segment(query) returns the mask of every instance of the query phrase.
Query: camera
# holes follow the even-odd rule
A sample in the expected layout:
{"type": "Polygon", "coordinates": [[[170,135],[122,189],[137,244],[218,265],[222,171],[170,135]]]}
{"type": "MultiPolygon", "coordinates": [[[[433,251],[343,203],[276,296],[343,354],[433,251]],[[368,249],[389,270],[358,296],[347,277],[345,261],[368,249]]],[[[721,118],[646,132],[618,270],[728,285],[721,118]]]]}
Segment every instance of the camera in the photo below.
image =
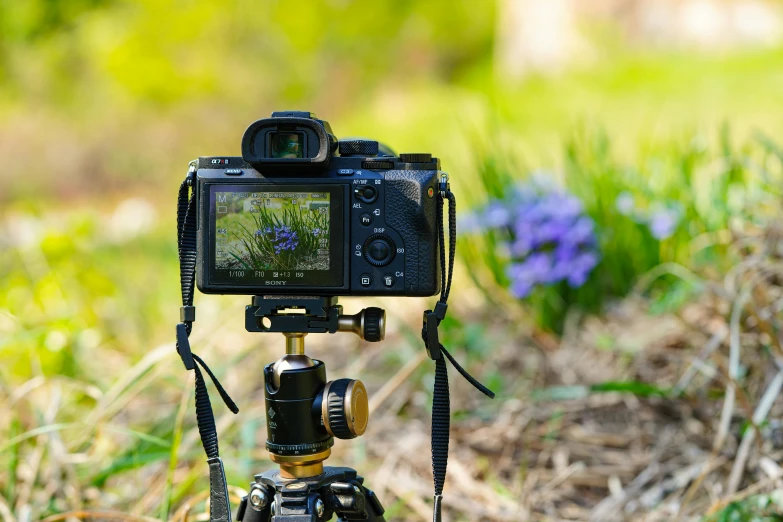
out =
{"type": "Polygon", "coordinates": [[[252,123],[244,133],[241,146],[242,157],[199,157],[192,182],[195,192],[198,220],[196,272],[199,291],[209,294],[349,296],[353,295],[404,296],[432,296],[441,290],[439,239],[439,188],[446,179],[438,159],[427,153],[395,154],[389,147],[367,139],[337,140],[329,124],[309,112],[285,111],[252,123]]]}

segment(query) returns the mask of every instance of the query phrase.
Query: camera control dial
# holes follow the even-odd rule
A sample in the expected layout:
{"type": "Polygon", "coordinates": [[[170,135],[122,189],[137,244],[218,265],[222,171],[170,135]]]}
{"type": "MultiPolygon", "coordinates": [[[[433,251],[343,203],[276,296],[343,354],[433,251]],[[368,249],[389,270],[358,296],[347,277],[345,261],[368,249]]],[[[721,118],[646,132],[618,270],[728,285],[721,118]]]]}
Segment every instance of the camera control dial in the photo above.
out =
{"type": "Polygon", "coordinates": [[[365,241],[363,248],[365,259],[372,265],[378,267],[388,265],[394,258],[396,250],[395,244],[389,236],[382,234],[374,234],[365,241]]]}

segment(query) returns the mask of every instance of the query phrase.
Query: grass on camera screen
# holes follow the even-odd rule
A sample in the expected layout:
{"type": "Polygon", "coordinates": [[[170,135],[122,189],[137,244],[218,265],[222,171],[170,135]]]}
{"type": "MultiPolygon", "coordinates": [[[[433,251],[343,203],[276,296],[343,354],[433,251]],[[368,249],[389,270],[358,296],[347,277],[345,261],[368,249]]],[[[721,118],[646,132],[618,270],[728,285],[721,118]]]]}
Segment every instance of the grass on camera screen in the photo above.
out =
{"type": "Polygon", "coordinates": [[[243,269],[256,271],[271,270],[330,270],[330,192],[305,192],[274,191],[270,192],[216,192],[216,269],[243,269]]]}

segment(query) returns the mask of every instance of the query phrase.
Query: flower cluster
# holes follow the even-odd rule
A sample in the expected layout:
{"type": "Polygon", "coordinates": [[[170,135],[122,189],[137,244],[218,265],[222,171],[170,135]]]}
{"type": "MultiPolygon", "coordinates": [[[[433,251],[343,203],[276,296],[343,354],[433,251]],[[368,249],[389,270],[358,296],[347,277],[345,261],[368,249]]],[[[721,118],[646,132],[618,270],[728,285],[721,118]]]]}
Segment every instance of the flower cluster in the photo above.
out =
{"type": "Polygon", "coordinates": [[[296,231],[291,230],[291,228],[285,225],[274,227],[274,244],[275,253],[278,254],[285,250],[294,251],[299,243],[298,235],[296,231]]]}
{"type": "Polygon", "coordinates": [[[263,236],[268,238],[273,244],[276,255],[286,250],[291,251],[295,250],[299,243],[298,233],[286,225],[281,225],[273,228],[268,226],[263,229],[257,229],[254,234],[256,237],[263,236]]]}
{"type": "Polygon", "coordinates": [[[512,294],[520,298],[527,297],[539,284],[544,286],[564,282],[575,289],[582,286],[598,263],[599,257],[593,220],[585,214],[580,201],[572,195],[552,187],[543,187],[539,184],[521,185],[508,199],[492,201],[478,213],[468,216],[463,222],[466,228],[473,231],[492,229],[502,231],[507,234],[511,262],[508,268],[512,294]]]}
{"type": "Polygon", "coordinates": [[[637,207],[633,195],[628,192],[623,192],[615,199],[615,206],[619,213],[625,216],[631,217],[635,221],[648,227],[652,236],[659,240],[667,239],[675,233],[682,219],[682,213],[679,207],[676,203],[671,203],[667,205],[658,204],[654,205],[647,212],[637,207]]]}

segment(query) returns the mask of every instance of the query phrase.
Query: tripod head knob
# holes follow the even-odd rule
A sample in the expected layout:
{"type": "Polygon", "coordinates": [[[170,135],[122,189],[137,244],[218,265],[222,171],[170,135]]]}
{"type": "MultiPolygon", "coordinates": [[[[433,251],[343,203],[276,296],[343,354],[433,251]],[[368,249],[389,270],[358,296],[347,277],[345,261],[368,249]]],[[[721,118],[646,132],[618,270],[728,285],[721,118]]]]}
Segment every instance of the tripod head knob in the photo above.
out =
{"type": "Polygon", "coordinates": [[[338,379],[327,384],[323,392],[322,411],[324,426],[329,434],[339,439],[351,439],[362,435],[365,431],[368,423],[369,413],[368,395],[366,389],[361,381],[350,379],[338,379]]]}
{"type": "Polygon", "coordinates": [[[369,342],[378,342],[384,339],[385,335],[385,310],[375,307],[369,307],[354,315],[347,315],[341,314],[338,318],[338,331],[349,331],[355,333],[361,338],[369,342]]]}
{"type": "Polygon", "coordinates": [[[375,307],[369,307],[364,310],[364,339],[370,342],[378,342],[384,339],[385,333],[385,312],[383,309],[375,307]]]}

